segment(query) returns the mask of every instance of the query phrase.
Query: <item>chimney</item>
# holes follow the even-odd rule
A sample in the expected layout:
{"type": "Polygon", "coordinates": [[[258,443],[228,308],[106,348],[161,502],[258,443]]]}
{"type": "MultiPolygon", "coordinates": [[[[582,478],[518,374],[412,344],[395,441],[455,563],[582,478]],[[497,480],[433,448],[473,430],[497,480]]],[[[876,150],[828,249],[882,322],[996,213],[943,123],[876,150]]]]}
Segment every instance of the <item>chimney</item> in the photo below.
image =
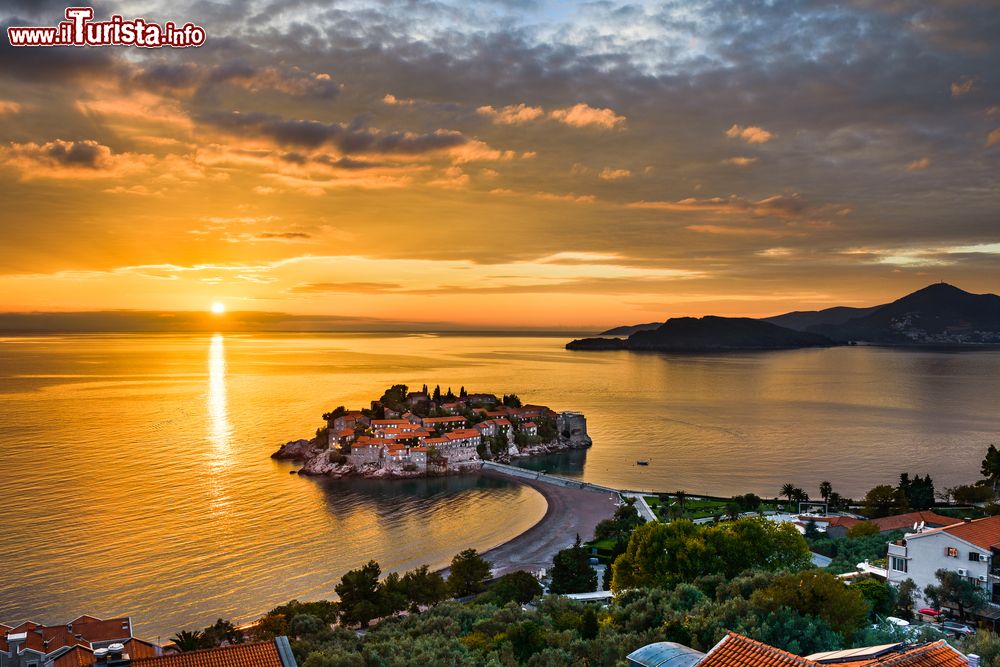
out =
{"type": "Polygon", "coordinates": [[[130,659],[128,655],[124,653],[124,644],[116,642],[108,646],[108,658],[107,663],[108,667],[127,667],[130,663],[130,659]]]}
{"type": "Polygon", "coordinates": [[[972,520],[971,517],[963,517],[963,522],[967,523],[971,523],[972,520]]]}
{"type": "Polygon", "coordinates": [[[980,656],[973,654],[967,654],[968,663],[970,667],[980,667],[980,656]]]}
{"type": "Polygon", "coordinates": [[[109,652],[107,648],[99,648],[94,650],[95,661],[97,665],[106,665],[108,660],[108,654],[109,652]]]}
{"type": "Polygon", "coordinates": [[[27,637],[27,632],[22,632],[20,633],[11,633],[7,635],[7,640],[10,657],[15,657],[20,653],[20,649],[26,641],[27,637]]]}

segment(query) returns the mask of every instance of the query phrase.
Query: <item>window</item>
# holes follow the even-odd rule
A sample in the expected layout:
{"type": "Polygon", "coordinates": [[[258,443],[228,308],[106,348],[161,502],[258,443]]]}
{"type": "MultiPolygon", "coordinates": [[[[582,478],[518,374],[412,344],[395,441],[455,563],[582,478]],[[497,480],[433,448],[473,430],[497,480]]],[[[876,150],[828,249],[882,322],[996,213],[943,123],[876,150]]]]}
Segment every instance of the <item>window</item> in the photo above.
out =
{"type": "Polygon", "coordinates": [[[945,556],[953,558],[958,558],[959,554],[957,548],[953,547],[947,547],[945,551],[945,556]]]}
{"type": "Polygon", "coordinates": [[[969,552],[969,553],[968,557],[969,561],[979,562],[980,560],[980,554],[977,552],[969,552]]]}
{"type": "Polygon", "coordinates": [[[907,572],[907,563],[906,559],[898,557],[892,557],[891,566],[894,571],[903,572],[907,572]]]}

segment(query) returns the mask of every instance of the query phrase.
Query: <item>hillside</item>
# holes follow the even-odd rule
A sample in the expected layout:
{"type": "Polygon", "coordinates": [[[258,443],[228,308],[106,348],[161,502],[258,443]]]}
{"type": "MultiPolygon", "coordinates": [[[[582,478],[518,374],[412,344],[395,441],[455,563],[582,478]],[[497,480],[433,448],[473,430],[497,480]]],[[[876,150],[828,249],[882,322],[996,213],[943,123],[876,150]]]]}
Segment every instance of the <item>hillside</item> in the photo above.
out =
{"type": "Polygon", "coordinates": [[[862,316],[853,318],[839,324],[820,324],[809,327],[808,331],[821,334],[839,341],[853,340],[886,344],[958,345],[971,344],[1000,344],[1000,296],[992,294],[973,294],[945,283],[937,283],[912,293],[862,316]]]}
{"type": "Polygon", "coordinates": [[[619,326],[600,333],[599,336],[629,336],[639,331],[650,330],[656,329],[662,325],[662,322],[654,322],[650,323],[619,326]]]}
{"type": "Polygon", "coordinates": [[[624,339],[592,338],[572,341],[565,346],[571,350],[600,350],[619,349],[674,352],[698,352],[740,350],[766,350],[828,346],[834,344],[831,340],[819,334],[796,331],[766,322],[749,318],[728,318],[707,316],[702,318],[672,318],[654,330],[639,331],[624,339]]]}
{"type": "Polygon", "coordinates": [[[820,326],[841,325],[852,319],[865,316],[883,306],[876,306],[864,308],[838,306],[816,311],[795,311],[771,317],[761,318],[763,321],[799,331],[808,331],[813,327],[820,326]]]}

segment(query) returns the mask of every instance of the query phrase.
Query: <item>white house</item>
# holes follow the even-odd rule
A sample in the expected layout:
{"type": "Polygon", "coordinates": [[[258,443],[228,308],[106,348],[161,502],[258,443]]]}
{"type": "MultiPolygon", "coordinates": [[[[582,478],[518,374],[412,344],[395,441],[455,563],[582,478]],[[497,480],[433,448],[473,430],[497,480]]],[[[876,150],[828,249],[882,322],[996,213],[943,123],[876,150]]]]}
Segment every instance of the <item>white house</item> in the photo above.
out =
{"type": "Polygon", "coordinates": [[[983,590],[991,604],[981,615],[991,620],[1000,617],[1000,578],[994,569],[994,551],[1000,549],[1000,515],[981,519],[960,521],[955,524],[941,528],[920,530],[908,534],[902,539],[888,544],[888,582],[895,585],[912,578],[918,589],[917,596],[919,605],[927,604],[922,592],[926,586],[939,584],[935,574],[938,570],[943,569],[955,572],[983,590]]]}

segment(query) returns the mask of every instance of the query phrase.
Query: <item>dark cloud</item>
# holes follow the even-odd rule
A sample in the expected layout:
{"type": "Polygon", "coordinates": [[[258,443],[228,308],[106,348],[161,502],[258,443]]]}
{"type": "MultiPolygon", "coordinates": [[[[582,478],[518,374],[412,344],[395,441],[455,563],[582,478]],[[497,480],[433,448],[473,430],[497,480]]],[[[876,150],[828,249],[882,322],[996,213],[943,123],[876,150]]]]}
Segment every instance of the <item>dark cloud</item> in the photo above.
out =
{"type": "Polygon", "coordinates": [[[455,147],[466,143],[467,139],[458,131],[440,130],[422,134],[394,131],[388,132],[364,126],[360,123],[327,123],[306,119],[288,119],[265,113],[214,112],[201,115],[199,121],[232,133],[243,134],[250,133],[269,138],[281,145],[315,148],[325,145],[334,145],[346,154],[362,153],[385,154],[421,154],[455,147]]]}
{"type": "Polygon", "coordinates": [[[302,232],[263,232],[257,236],[257,238],[266,240],[273,239],[296,240],[313,238],[310,234],[302,232]]]}

